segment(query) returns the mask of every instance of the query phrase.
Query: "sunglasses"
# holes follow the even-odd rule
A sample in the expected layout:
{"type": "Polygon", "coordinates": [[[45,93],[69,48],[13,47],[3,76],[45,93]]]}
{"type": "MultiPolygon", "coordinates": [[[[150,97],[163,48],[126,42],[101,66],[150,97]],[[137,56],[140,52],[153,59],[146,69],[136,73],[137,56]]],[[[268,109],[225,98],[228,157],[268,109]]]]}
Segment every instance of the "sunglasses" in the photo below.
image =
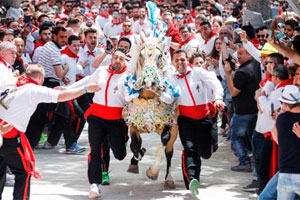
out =
{"type": "Polygon", "coordinates": [[[119,14],[113,14],[112,17],[119,17],[119,14]]]}
{"type": "Polygon", "coordinates": [[[89,21],[93,21],[95,19],[91,18],[86,18],[87,23],[89,21]]]}
{"type": "Polygon", "coordinates": [[[102,6],[103,9],[108,9],[110,7],[108,6],[102,6]]]}
{"type": "Polygon", "coordinates": [[[123,15],[127,15],[129,13],[122,13],[122,12],[119,14],[123,15]]]}
{"type": "Polygon", "coordinates": [[[222,18],[228,18],[228,15],[221,15],[222,18]]]}
{"type": "Polygon", "coordinates": [[[279,7],[279,4],[273,4],[274,7],[279,7]]]}
{"type": "Polygon", "coordinates": [[[123,27],[131,27],[133,25],[124,25],[123,23],[123,27]]]}
{"type": "Polygon", "coordinates": [[[182,34],[184,34],[190,32],[186,30],[183,31],[179,32],[182,34]]]}
{"type": "Polygon", "coordinates": [[[185,16],[191,15],[188,13],[183,13],[184,17],[185,16]]]}
{"type": "Polygon", "coordinates": [[[175,17],[176,20],[182,20],[184,18],[180,17],[175,17]]]}
{"type": "Polygon", "coordinates": [[[268,35],[257,35],[257,38],[263,38],[268,37],[268,35]]]}
{"type": "Polygon", "coordinates": [[[72,7],[72,5],[65,5],[65,7],[69,7],[68,8],[72,7]]]}

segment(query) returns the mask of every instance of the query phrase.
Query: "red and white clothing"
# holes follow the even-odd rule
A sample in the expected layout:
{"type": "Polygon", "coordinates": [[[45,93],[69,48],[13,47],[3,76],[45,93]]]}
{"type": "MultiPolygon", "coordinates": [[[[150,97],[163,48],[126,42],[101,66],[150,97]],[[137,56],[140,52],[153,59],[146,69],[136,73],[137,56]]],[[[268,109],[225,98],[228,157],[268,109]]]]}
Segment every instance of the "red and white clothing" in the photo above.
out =
{"type": "Polygon", "coordinates": [[[5,99],[6,104],[9,106],[9,109],[7,110],[0,106],[0,118],[4,121],[9,123],[13,123],[15,128],[21,132],[25,132],[31,116],[36,109],[38,104],[43,102],[44,103],[57,103],[59,91],[31,83],[18,87],[17,91],[14,92],[8,95],[5,99]]]}
{"type": "Polygon", "coordinates": [[[107,23],[112,20],[112,17],[110,15],[106,15],[102,13],[98,15],[95,20],[98,26],[103,30],[104,27],[106,23],[107,23]]]}
{"type": "Polygon", "coordinates": [[[82,65],[82,63],[86,63],[84,62],[88,61],[88,65],[87,66],[83,68],[83,76],[85,76],[93,74],[96,70],[92,65],[95,58],[100,55],[104,53],[104,50],[100,48],[96,47],[93,51],[90,51],[87,46],[88,45],[83,45],[85,46],[81,47],[78,54],[79,58],[78,63],[82,65]]]}
{"type": "Polygon", "coordinates": [[[67,88],[77,88],[85,85],[89,83],[96,83],[100,85],[101,89],[97,93],[96,91],[94,96],[93,101],[94,102],[86,112],[86,116],[91,114],[100,118],[110,120],[116,120],[122,118],[122,110],[125,105],[126,101],[128,101],[137,96],[129,96],[127,90],[124,85],[125,80],[128,75],[128,72],[126,72],[126,68],[125,66],[121,72],[112,71],[111,66],[107,66],[105,67],[101,67],[96,70],[93,74],[84,78],[70,86],[67,88]]]}
{"type": "Polygon", "coordinates": [[[138,34],[140,34],[142,30],[143,32],[144,30],[145,35],[147,35],[151,33],[152,29],[152,25],[149,21],[145,20],[144,22],[140,22],[138,19],[137,21],[133,23],[132,28],[133,33],[138,34]]]}
{"type": "Polygon", "coordinates": [[[103,32],[105,36],[106,39],[112,36],[118,36],[122,31],[122,22],[116,23],[112,23],[114,22],[110,21],[106,23],[103,28],[103,32]]]}
{"type": "Polygon", "coordinates": [[[193,51],[197,52],[195,51],[198,51],[200,45],[199,43],[193,35],[192,35],[184,41],[183,40],[180,44],[180,48],[184,50],[186,52],[193,51]]]}
{"type": "Polygon", "coordinates": [[[209,35],[208,39],[204,39],[204,43],[202,48],[206,55],[209,55],[213,49],[214,45],[215,39],[218,37],[216,33],[212,30],[210,36],[209,35]]]}
{"type": "MultiPolygon", "coordinates": [[[[4,91],[1,90],[3,90],[8,86],[14,86],[17,80],[17,79],[15,76],[14,78],[12,73],[13,67],[7,63],[4,59],[0,58],[0,93],[4,91]]],[[[1,105],[0,107],[2,107],[1,105]]]]}
{"type": "MultiPolygon", "coordinates": [[[[82,67],[78,62],[79,57],[75,54],[71,52],[68,48],[67,46],[62,52],[61,50],[62,55],[61,57],[63,65],[68,65],[69,69],[65,77],[69,78],[70,82],[68,85],[72,85],[76,80],[76,75],[79,74],[83,74],[83,70],[82,67]]],[[[61,85],[66,86],[63,82],[61,82],[61,85]]]]}
{"type": "Polygon", "coordinates": [[[180,115],[183,116],[194,119],[200,119],[204,118],[209,115],[210,111],[209,110],[208,103],[213,99],[208,99],[208,91],[213,91],[214,95],[214,100],[219,99],[223,99],[223,90],[222,86],[220,82],[216,77],[215,73],[206,71],[205,69],[199,68],[194,68],[188,67],[185,75],[178,74],[178,72],[174,73],[170,75],[170,82],[180,88],[181,93],[179,97],[177,97],[179,108],[180,115]]]}

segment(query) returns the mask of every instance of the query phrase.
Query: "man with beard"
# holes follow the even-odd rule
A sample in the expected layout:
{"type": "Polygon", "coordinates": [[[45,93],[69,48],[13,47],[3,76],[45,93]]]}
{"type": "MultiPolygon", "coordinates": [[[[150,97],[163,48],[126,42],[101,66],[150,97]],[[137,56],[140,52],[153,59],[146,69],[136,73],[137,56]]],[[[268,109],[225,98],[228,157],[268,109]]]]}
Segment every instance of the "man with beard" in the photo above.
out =
{"type": "Polygon", "coordinates": [[[103,29],[104,37],[105,35],[105,40],[106,40],[112,36],[118,36],[122,30],[122,21],[120,19],[119,12],[118,10],[114,10],[112,13],[112,20],[106,23],[103,29]]]}
{"type": "Polygon", "coordinates": [[[105,24],[111,20],[111,18],[109,14],[109,7],[108,3],[103,1],[101,5],[100,12],[101,10],[100,14],[96,17],[96,22],[99,27],[103,30],[105,24]]]}
{"type": "Polygon", "coordinates": [[[223,89],[219,81],[214,73],[206,71],[205,69],[196,67],[193,68],[188,66],[187,54],[183,49],[179,49],[174,52],[172,61],[175,68],[176,68],[176,72],[170,75],[170,81],[173,85],[177,85],[182,92],[178,98],[179,115],[178,120],[179,134],[181,142],[184,148],[182,155],[182,170],[186,188],[190,190],[193,197],[198,194],[199,183],[201,167],[201,158],[208,159],[211,155],[211,137],[212,121],[209,109],[207,91],[213,91],[215,103],[215,107],[222,109],[225,105],[223,101],[223,89]]]}
{"type": "Polygon", "coordinates": [[[259,41],[259,45],[258,49],[261,50],[265,44],[266,43],[267,43],[268,34],[268,30],[266,26],[263,26],[257,29],[257,34],[256,34],[259,41]]]}
{"type": "Polygon", "coordinates": [[[122,118],[122,111],[126,101],[130,101],[130,98],[124,84],[125,79],[129,75],[126,71],[125,59],[126,59],[125,49],[121,48],[117,48],[113,54],[111,60],[111,65],[104,67],[98,68],[96,72],[91,75],[86,77],[67,88],[76,88],[81,87],[87,83],[97,83],[101,80],[100,84],[101,90],[95,93],[93,100],[93,103],[85,114],[89,124],[88,135],[90,147],[88,170],[88,178],[91,185],[90,187],[89,198],[94,199],[100,197],[101,193],[99,187],[102,182],[101,175],[102,159],[100,159],[103,152],[101,146],[106,139],[116,159],[123,160],[126,155],[126,150],[125,143],[128,137],[127,132],[128,130],[124,121],[122,118]]]}
{"type": "Polygon", "coordinates": [[[37,42],[35,43],[35,47],[32,54],[32,59],[33,63],[37,63],[39,58],[39,56],[43,46],[52,39],[52,35],[50,27],[47,25],[43,25],[45,26],[40,27],[39,32],[39,38],[37,42]]]}
{"type": "Polygon", "coordinates": [[[139,18],[140,19],[135,22],[134,21],[133,28],[133,33],[138,34],[142,33],[140,32],[143,31],[146,35],[149,34],[150,34],[152,28],[152,24],[146,19],[146,9],[142,7],[140,7],[138,11],[139,18]]]}
{"type": "Polygon", "coordinates": [[[206,55],[210,54],[214,46],[214,42],[217,36],[217,35],[213,29],[212,28],[210,23],[208,22],[202,22],[200,25],[200,32],[202,37],[204,41],[204,45],[200,48],[203,49],[206,55]]]}
{"type": "MultiPolygon", "coordinates": [[[[92,65],[96,57],[104,53],[103,49],[97,47],[97,30],[93,28],[89,28],[84,32],[85,38],[85,46],[81,47],[78,54],[79,58],[78,62],[83,68],[83,73],[81,78],[90,75],[94,73],[95,69],[92,65]]],[[[85,111],[89,108],[89,104],[92,103],[93,95],[94,94],[87,94],[89,95],[84,95],[79,98],[78,102],[81,108],[85,111]]]]}

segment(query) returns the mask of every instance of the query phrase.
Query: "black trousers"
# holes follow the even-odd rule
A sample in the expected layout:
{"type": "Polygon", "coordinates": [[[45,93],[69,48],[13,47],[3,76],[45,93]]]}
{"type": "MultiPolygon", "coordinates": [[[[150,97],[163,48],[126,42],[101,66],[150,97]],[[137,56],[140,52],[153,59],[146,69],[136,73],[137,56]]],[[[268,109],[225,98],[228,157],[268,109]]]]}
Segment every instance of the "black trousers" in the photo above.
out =
{"type": "Polygon", "coordinates": [[[67,102],[63,102],[59,103],[58,104],[57,108],[53,115],[53,125],[51,128],[49,136],[47,141],[53,146],[57,145],[62,133],[64,134],[66,149],[70,148],[74,142],[78,142],[77,141],[80,136],[85,124],[84,112],[83,111],[79,106],[76,100],[73,100],[72,103],[74,109],[74,113],[72,113],[72,112],[67,102]],[[76,114],[75,115],[74,120],[72,120],[73,114],[76,114]]]}
{"type": "Polygon", "coordinates": [[[113,153],[115,158],[119,160],[123,160],[126,155],[126,149],[125,144],[127,140],[128,136],[128,129],[123,119],[117,120],[107,120],[91,115],[87,119],[88,124],[89,122],[88,135],[90,147],[90,153],[88,159],[88,177],[90,184],[96,183],[100,185],[102,181],[103,161],[103,155],[108,152],[103,152],[103,145],[106,139],[108,145],[111,149],[113,153]]]}
{"type": "MultiPolygon", "coordinates": [[[[40,103],[37,108],[36,110],[31,117],[26,131],[25,133],[30,144],[33,150],[36,147],[39,142],[44,126],[48,121],[48,114],[54,111],[57,105],[56,103],[40,103]]],[[[59,86],[59,81],[55,79],[51,78],[45,78],[43,85],[50,88],[55,88],[53,87],[59,86]]]]}
{"type": "Polygon", "coordinates": [[[270,179],[270,166],[272,151],[273,144],[271,138],[269,137],[265,138],[262,133],[257,133],[259,132],[254,131],[252,138],[253,150],[254,162],[258,180],[259,184],[259,190],[263,192],[263,190],[270,179]]]}
{"type": "Polygon", "coordinates": [[[200,178],[201,165],[201,161],[200,157],[206,159],[210,158],[212,153],[211,150],[211,137],[212,121],[210,116],[199,120],[197,120],[182,116],[178,117],[179,134],[182,144],[184,148],[182,155],[182,169],[185,185],[188,190],[189,188],[189,182],[193,179],[199,180],[200,178]]]}
{"type": "Polygon", "coordinates": [[[29,199],[30,197],[30,183],[31,175],[26,172],[24,168],[20,154],[19,154],[17,149],[20,149],[22,152],[22,148],[18,138],[6,139],[4,137],[3,141],[3,145],[0,149],[0,187],[1,197],[4,188],[6,176],[6,172],[7,166],[11,169],[11,171],[15,176],[15,181],[13,195],[13,199],[16,200],[20,200],[29,199]]]}

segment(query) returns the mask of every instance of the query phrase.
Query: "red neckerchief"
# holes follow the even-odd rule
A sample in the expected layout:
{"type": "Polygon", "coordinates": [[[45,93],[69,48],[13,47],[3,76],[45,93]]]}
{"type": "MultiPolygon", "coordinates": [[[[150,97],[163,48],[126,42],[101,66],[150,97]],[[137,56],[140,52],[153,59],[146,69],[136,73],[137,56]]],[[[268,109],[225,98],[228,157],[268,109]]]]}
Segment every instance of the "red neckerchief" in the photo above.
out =
{"type": "Polygon", "coordinates": [[[214,30],[212,30],[208,38],[206,39],[204,39],[204,44],[206,45],[211,38],[218,35],[217,34],[214,30]]]}
{"type": "Polygon", "coordinates": [[[118,23],[114,23],[112,19],[111,24],[112,22],[112,27],[115,26],[122,24],[122,21],[119,20],[118,23]]]}
{"type": "Polygon", "coordinates": [[[0,56],[0,63],[2,63],[9,69],[13,70],[13,68],[9,65],[5,62],[7,61],[4,61],[0,56]]]}
{"type": "Polygon", "coordinates": [[[71,58],[75,58],[78,62],[79,56],[75,54],[67,47],[65,49],[61,51],[62,56],[63,55],[66,55],[71,58]]]}
{"type": "Polygon", "coordinates": [[[292,85],[293,81],[292,79],[286,79],[288,80],[284,80],[279,83],[281,84],[279,84],[274,88],[278,89],[277,88],[285,87],[287,85],[292,85]]]}
{"type": "Polygon", "coordinates": [[[249,40],[257,49],[259,46],[259,42],[258,38],[253,38],[249,40]]]}
{"type": "Polygon", "coordinates": [[[31,84],[39,85],[38,82],[37,82],[34,80],[24,75],[23,75],[19,77],[16,83],[17,88],[18,87],[23,86],[23,85],[33,83],[31,84]]]}
{"type": "Polygon", "coordinates": [[[88,3],[85,7],[89,9],[91,9],[91,7],[88,3]]]}
{"type": "Polygon", "coordinates": [[[189,20],[184,21],[184,24],[188,24],[193,23],[193,22],[192,18],[187,19],[189,20]]]}
{"type": "Polygon", "coordinates": [[[183,74],[178,74],[176,75],[177,79],[180,79],[185,77],[192,72],[190,70],[185,73],[183,74]]]}
{"type": "Polygon", "coordinates": [[[16,60],[20,62],[23,67],[24,63],[24,62],[22,58],[20,57],[16,57],[16,60]]]}
{"type": "Polygon", "coordinates": [[[180,48],[192,40],[196,38],[194,37],[196,36],[192,35],[190,36],[184,41],[180,43],[180,48]]]}
{"type": "Polygon", "coordinates": [[[92,56],[95,57],[95,56],[94,52],[90,51],[87,51],[88,56],[92,56]]]}
{"type": "Polygon", "coordinates": [[[63,13],[64,14],[68,16],[69,14],[65,9],[63,13]]]}
{"type": "Polygon", "coordinates": [[[104,18],[108,19],[109,18],[109,14],[105,15],[104,13],[100,13],[99,15],[104,18]]]}
{"type": "Polygon", "coordinates": [[[260,87],[265,87],[263,86],[267,83],[265,82],[272,81],[272,77],[268,76],[266,76],[266,78],[260,82],[260,87]]]}
{"type": "Polygon", "coordinates": [[[120,34],[120,38],[126,36],[128,36],[133,35],[133,32],[126,33],[122,32],[120,34]]]}
{"type": "Polygon", "coordinates": [[[31,32],[31,34],[38,30],[38,28],[36,27],[34,27],[31,32]]]}
{"type": "Polygon", "coordinates": [[[35,50],[37,47],[44,46],[46,43],[45,42],[41,40],[37,40],[37,42],[35,42],[34,46],[35,50]]]}
{"type": "Polygon", "coordinates": [[[121,71],[113,70],[111,64],[107,69],[107,71],[111,74],[120,74],[126,71],[127,66],[125,65],[121,71]]]}

